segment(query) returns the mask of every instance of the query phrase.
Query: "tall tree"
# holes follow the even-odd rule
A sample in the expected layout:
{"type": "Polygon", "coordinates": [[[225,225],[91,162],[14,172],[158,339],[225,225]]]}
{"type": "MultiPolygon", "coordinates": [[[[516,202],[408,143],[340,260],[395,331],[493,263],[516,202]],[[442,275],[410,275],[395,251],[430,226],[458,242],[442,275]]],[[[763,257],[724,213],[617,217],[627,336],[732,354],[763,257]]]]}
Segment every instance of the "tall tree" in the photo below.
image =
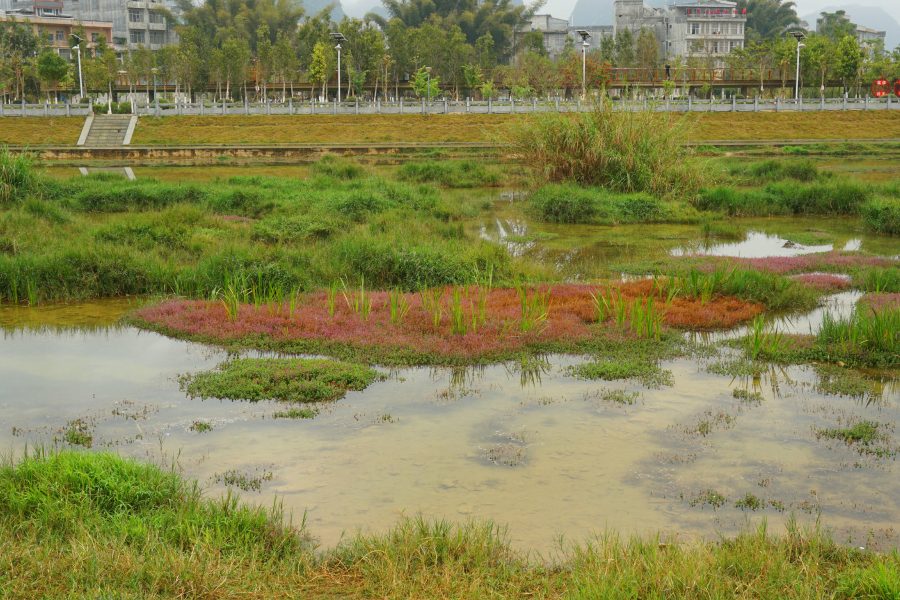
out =
{"type": "Polygon", "coordinates": [[[49,88],[53,86],[56,82],[64,81],[68,73],[69,65],[67,61],[56,52],[51,49],[47,49],[39,56],[37,64],[37,71],[44,85],[47,95],[47,101],[50,102],[49,88]]]}
{"type": "Polygon", "coordinates": [[[773,38],[781,35],[788,27],[799,24],[799,18],[795,10],[796,4],[792,1],[785,2],[782,0],[737,0],[737,10],[739,14],[746,8],[746,24],[745,39],[756,41],[773,38]]]}

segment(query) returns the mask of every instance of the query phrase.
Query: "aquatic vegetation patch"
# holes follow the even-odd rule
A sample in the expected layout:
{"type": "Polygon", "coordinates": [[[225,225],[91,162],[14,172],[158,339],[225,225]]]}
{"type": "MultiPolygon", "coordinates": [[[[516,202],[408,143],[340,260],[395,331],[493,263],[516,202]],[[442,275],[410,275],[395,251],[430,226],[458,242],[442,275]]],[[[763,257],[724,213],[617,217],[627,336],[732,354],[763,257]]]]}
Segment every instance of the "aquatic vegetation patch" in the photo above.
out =
{"type": "Polygon", "coordinates": [[[632,223],[696,223],[700,221],[701,216],[689,203],[677,200],[661,200],[648,194],[628,194],[612,192],[605,188],[583,187],[570,183],[546,184],[530,194],[528,200],[528,211],[544,221],[558,223],[577,223],[610,225],[632,223]]]}
{"type": "MultiPolygon", "coordinates": [[[[693,311],[700,315],[691,322],[700,326],[710,326],[697,299],[673,298],[666,313],[660,315],[668,300],[652,293],[652,281],[618,285],[616,291],[626,304],[619,320],[607,315],[600,323],[593,297],[607,288],[580,284],[521,286],[512,289],[475,286],[423,290],[418,293],[382,292],[348,288],[343,303],[337,290],[300,295],[285,303],[275,301],[257,306],[234,302],[167,300],[131,313],[129,323],[168,335],[231,347],[327,355],[345,360],[394,365],[425,364],[461,364],[501,362],[526,355],[555,352],[600,354],[609,344],[618,359],[624,349],[649,337],[663,347],[672,347],[665,321],[693,311]],[[635,308],[640,301],[644,316],[659,316],[651,331],[642,326],[647,319],[639,319],[635,308]],[[650,301],[655,311],[646,309],[650,301]]],[[[746,314],[745,306],[721,299],[706,306],[723,306],[725,310],[711,312],[718,322],[732,322],[733,317],[746,314]]]]}
{"type": "Polygon", "coordinates": [[[864,310],[868,309],[875,312],[881,312],[887,309],[891,309],[895,310],[900,309],[900,293],[870,293],[861,297],[857,303],[857,307],[864,310]]]}
{"type": "Polygon", "coordinates": [[[85,448],[90,448],[93,443],[93,436],[88,423],[85,419],[79,418],[68,422],[60,431],[62,441],[74,446],[81,446],[85,448]]]}
{"type": "Polygon", "coordinates": [[[759,392],[751,392],[745,389],[735,388],[732,393],[733,397],[741,401],[742,402],[760,404],[763,400],[763,395],[759,392]]]}
{"type": "Polygon", "coordinates": [[[523,235],[508,235],[502,239],[504,242],[513,243],[524,243],[548,241],[558,238],[559,234],[544,232],[533,232],[523,235]]]}
{"type": "Polygon", "coordinates": [[[863,204],[860,208],[861,221],[864,227],[870,231],[888,235],[900,235],[900,199],[881,196],[876,196],[863,204]]]}
{"type": "Polygon", "coordinates": [[[851,273],[863,269],[896,267],[900,263],[895,259],[876,256],[856,251],[831,251],[827,252],[806,254],[795,256],[784,256],[753,258],[730,257],[690,254],[671,258],[675,262],[695,266],[703,271],[709,272],[726,265],[732,267],[736,266],[751,270],[783,275],[817,272],[851,273]]]}
{"type": "Polygon", "coordinates": [[[708,220],[703,222],[701,229],[701,236],[708,238],[712,238],[736,240],[744,240],[747,236],[747,230],[735,222],[726,220],[708,220]]]}
{"type": "MultiPolygon", "coordinates": [[[[727,501],[726,496],[711,488],[710,488],[699,491],[692,497],[687,498],[689,505],[693,507],[698,506],[703,507],[707,505],[711,506],[714,510],[724,506],[727,501]]],[[[683,493],[682,495],[682,500],[684,500],[683,493]]]]}
{"type": "Polygon", "coordinates": [[[785,233],[780,234],[780,237],[790,242],[806,246],[829,245],[834,244],[837,238],[834,235],[823,231],[810,229],[805,231],[785,233]]]}
{"type": "Polygon", "coordinates": [[[765,363],[743,359],[727,359],[708,364],[705,369],[710,373],[734,378],[743,377],[757,378],[769,370],[769,366],[765,363]]]}
{"type": "MultiPolygon", "coordinates": [[[[708,409],[701,413],[695,422],[683,427],[684,433],[688,435],[698,435],[705,437],[713,432],[717,428],[729,429],[733,427],[738,417],[729,413],[724,410],[708,409]]],[[[741,411],[740,406],[736,410],[741,411]]]]}
{"type": "Polygon", "coordinates": [[[202,433],[213,430],[213,426],[209,422],[203,421],[195,421],[187,428],[191,431],[198,433],[202,433]]]}
{"type": "Polygon", "coordinates": [[[482,449],[483,457],[489,461],[496,465],[516,466],[520,464],[525,460],[527,453],[527,447],[521,444],[515,443],[501,443],[482,449]]]}
{"type": "Polygon", "coordinates": [[[859,420],[846,427],[813,429],[815,436],[819,439],[839,440],[856,449],[860,454],[873,456],[877,458],[883,458],[895,456],[899,449],[893,446],[889,435],[885,430],[890,428],[884,424],[867,420],[859,420]]]}
{"type": "Polygon", "coordinates": [[[791,276],[791,279],[797,281],[803,285],[814,289],[825,294],[829,294],[847,290],[852,286],[852,282],[849,276],[837,274],[819,273],[805,273],[797,275],[791,276]]]}
{"type": "Polygon", "coordinates": [[[276,411],[271,418],[305,419],[314,419],[319,413],[316,408],[309,407],[301,408],[292,407],[286,410],[276,411]]]}
{"type": "Polygon", "coordinates": [[[859,397],[873,394],[873,382],[854,369],[828,364],[818,364],[814,367],[817,379],[814,385],[817,392],[824,394],[859,397]]]}
{"type": "Polygon", "coordinates": [[[313,402],[328,401],[343,398],[347,391],[361,391],[373,382],[384,379],[384,375],[364,366],[319,359],[238,359],[222,363],[214,370],[181,375],[178,379],[182,390],[192,397],[256,401],[270,399],[288,402],[313,402]]]}
{"type": "Polygon", "coordinates": [[[263,470],[262,474],[257,474],[232,469],[213,476],[212,480],[214,484],[223,483],[227,486],[236,487],[244,491],[256,491],[260,492],[264,482],[271,481],[274,477],[274,473],[263,470]]]}
{"type": "Polygon", "coordinates": [[[674,386],[674,380],[671,370],[663,370],[657,365],[646,362],[626,360],[619,361],[595,361],[567,367],[566,372],[571,376],[579,379],[612,381],[622,379],[635,379],[647,387],[658,388],[664,386],[674,386]]]}

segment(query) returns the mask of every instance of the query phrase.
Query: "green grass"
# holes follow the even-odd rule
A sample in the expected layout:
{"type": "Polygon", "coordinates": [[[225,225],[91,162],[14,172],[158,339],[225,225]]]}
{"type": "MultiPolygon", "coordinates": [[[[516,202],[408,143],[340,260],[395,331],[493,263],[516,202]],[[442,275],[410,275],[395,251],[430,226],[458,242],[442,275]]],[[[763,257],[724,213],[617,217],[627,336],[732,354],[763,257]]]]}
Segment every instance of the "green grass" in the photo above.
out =
{"type": "Polygon", "coordinates": [[[600,360],[567,367],[566,372],[573,377],[589,380],[602,380],[635,379],[647,387],[661,387],[665,385],[672,386],[674,382],[671,371],[662,369],[656,365],[646,362],[629,360],[615,361],[600,360]]]}
{"type": "Polygon", "coordinates": [[[749,185],[755,185],[788,179],[804,182],[813,182],[832,175],[828,172],[820,172],[812,160],[780,160],[770,159],[763,161],[725,163],[728,175],[738,183],[749,185]]]}
{"type": "Polygon", "coordinates": [[[335,400],[344,397],[347,391],[361,391],[374,382],[384,378],[381,374],[364,366],[319,359],[237,359],[220,364],[215,370],[182,375],[178,379],[182,390],[192,397],[256,401],[270,399],[288,402],[314,402],[335,400]]]}
{"type": "Polygon", "coordinates": [[[773,183],[757,188],[741,189],[733,187],[717,187],[704,190],[700,193],[697,205],[698,209],[718,212],[731,216],[812,215],[825,215],[836,216],[859,215],[863,206],[879,193],[897,197],[897,189],[895,184],[873,184],[852,179],[835,177],[821,182],[807,183],[796,181],[785,181],[773,183]]]}
{"type": "Polygon", "coordinates": [[[395,176],[398,180],[415,183],[436,183],[443,187],[458,188],[490,187],[499,185],[505,180],[499,169],[485,166],[482,162],[470,161],[429,161],[425,162],[407,162],[396,171],[395,176]]]}
{"type": "Polygon", "coordinates": [[[780,235],[781,238],[798,244],[807,246],[824,245],[831,245],[838,239],[832,234],[822,231],[809,229],[804,231],[784,233],[780,235]]]}
{"type": "Polygon", "coordinates": [[[702,216],[688,203],[675,200],[661,200],[648,194],[640,193],[614,193],[599,187],[583,187],[569,183],[545,184],[529,195],[529,211],[543,221],[562,223],[587,223],[608,225],[634,223],[698,223],[702,216]]]}
{"type": "Polygon", "coordinates": [[[879,438],[879,427],[878,423],[867,421],[859,421],[851,427],[835,429],[824,429],[818,430],[819,435],[831,439],[838,439],[844,441],[849,444],[856,443],[867,445],[875,441],[879,438]]]}
{"type": "Polygon", "coordinates": [[[669,115],[654,112],[652,108],[637,110],[619,110],[618,105],[608,99],[590,110],[578,113],[546,112],[512,119],[498,138],[530,168],[536,183],[563,182],[575,186],[598,186],[619,193],[645,193],[658,198],[691,198],[709,180],[708,169],[682,143],[692,127],[688,118],[674,119],[669,115]]]}
{"type": "MultiPolygon", "coordinates": [[[[406,515],[387,531],[349,533],[336,548],[317,549],[304,526],[292,527],[278,504],[269,508],[243,503],[235,494],[206,498],[197,484],[171,470],[106,453],[40,452],[0,465],[0,592],[9,597],[74,598],[277,597],[289,590],[292,596],[310,598],[547,598],[676,598],[690,600],[733,597],[736,589],[748,597],[810,600],[827,597],[838,600],[895,598],[900,592],[900,555],[865,552],[837,545],[824,530],[802,527],[790,519],[783,535],[772,535],[763,524],[732,537],[660,544],[659,536],[624,538],[611,531],[566,542],[551,559],[534,559],[512,548],[504,528],[487,521],[454,522],[406,515]]],[[[253,489],[270,476],[228,472],[220,477],[253,489]]]]}
{"type": "MultiPolygon", "coordinates": [[[[525,259],[513,259],[503,247],[467,233],[462,223],[482,210],[476,198],[447,198],[432,186],[402,183],[370,174],[344,178],[319,173],[306,180],[274,177],[240,176],[208,183],[165,183],[149,179],[134,181],[103,175],[59,180],[37,177],[34,192],[18,193],[0,207],[0,301],[22,301],[31,287],[36,302],[130,295],[173,294],[198,298],[215,297],[236,279],[251,281],[265,289],[274,286],[286,291],[320,289],[340,280],[365,280],[375,287],[404,289],[473,283],[478,273],[491,272],[498,283],[539,276],[542,270],[525,259]]],[[[331,173],[359,166],[341,159],[327,159],[319,169],[331,173]]]]}
{"type": "Polygon", "coordinates": [[[900,235],[900,199],[881,196],[876,196],[865,202],[859,209],[864,227],[870,231],[877,233],[889,235],[900,235]]]}

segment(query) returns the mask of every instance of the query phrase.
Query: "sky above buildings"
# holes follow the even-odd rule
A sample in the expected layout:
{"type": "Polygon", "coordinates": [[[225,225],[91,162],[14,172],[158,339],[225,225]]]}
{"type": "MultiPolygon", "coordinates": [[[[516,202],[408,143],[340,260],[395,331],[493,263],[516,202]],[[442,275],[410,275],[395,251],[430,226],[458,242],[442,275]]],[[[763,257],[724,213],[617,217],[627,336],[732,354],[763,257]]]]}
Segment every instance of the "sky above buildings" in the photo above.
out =
{"type": "MultiPolygon", "coordinates": [[[[797,12],[801,16],[819,12],[824,8],[830,6],[849,4],[856,4],[864,6],[880,7],[900,22],[900,3],[896,0],[864,0],[860,2],[843,0],[796,0],[797,12]]],[[[541,11],[560,18],[569,18],[578,0],[549,0],[541,11]]],[[[612,0],[594,0],[598,2],[612,3],[612,0]]],[[[864,24],[870,27],[876,28],[878,24],[864,24]]]]}

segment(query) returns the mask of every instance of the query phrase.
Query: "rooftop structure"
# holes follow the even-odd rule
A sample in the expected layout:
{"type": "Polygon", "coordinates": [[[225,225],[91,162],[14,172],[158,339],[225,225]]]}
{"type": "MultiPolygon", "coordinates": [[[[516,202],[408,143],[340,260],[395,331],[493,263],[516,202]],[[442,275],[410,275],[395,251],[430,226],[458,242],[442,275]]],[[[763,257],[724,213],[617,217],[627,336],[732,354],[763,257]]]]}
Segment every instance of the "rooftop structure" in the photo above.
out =
{"type": "Polygon", "coordinates": [[[711,68],[724,66],[723,58],[733,50],[743,47],[746,21],[746,15],[737,9],[737,3],[725,0],[713,0],[708,2],[689,2],[681,4],[677,3],[670,5],[668,11],[667,33],[665,49],[667,56],[677,56],[694,57],[709,62],[711,68]]]}

